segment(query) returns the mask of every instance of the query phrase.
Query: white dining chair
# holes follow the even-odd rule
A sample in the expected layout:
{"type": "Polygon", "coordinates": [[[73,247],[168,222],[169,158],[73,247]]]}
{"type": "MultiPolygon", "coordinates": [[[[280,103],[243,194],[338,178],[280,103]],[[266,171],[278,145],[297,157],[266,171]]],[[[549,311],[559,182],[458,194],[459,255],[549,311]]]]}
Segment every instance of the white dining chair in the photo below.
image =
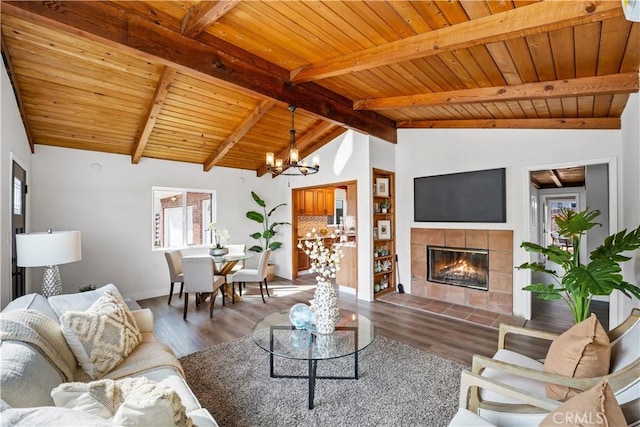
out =
{"type": "MultiPolygon", "coordinates": [[[[212,317],[215,298],[219,289],[224,285],[225,281],[224,276],[218,276],[214,274],[214,269],[213,260],[210,256],[197,257],[182,257],[182,266],[184,278],[184,306],[183,319],[187,320],[188,298],[190,293],[196,293],[196,305],[199,306],[201,294],[211,294],[209,305],[210,318],[212,317]]],[[[221,289],[223,307],[225,304],[225,298],[224,293],[221,289]]]]}
{"type": "Polygon", "coordinates": [[[170,251],[164,253],[168,265],[170,277],[170,290],[169,294],[168,303],[170,306],[172,297],[174,290],[174,284],[177,282],[181,283],[180,292],[179,296],[182,297],[184,286],[184,281],[181,263],[182,254],[180,250],[176,250],[170,251]]]}
{"type": "Polygon", "coordinates": [[[253,283],[251,282],[259,283],[263,303],[266,303],[263,291],[263,282],[268,296],[270,296],[268,288],[267,277],[267,268],[269,259],[271,254],[271,250],[267,249],[260,254],[260,259],[258,263],[257,269],[241,269],[234,273],[227,275],[227,283],[232,283],[232,303],[235,303],[235,283],[238,283],[239,294],[242,295],[242,286],[248,282],[253,283]]]}
{"type": "MultiPolygon", "coordinates": [[[[246,250],[246,245],[244,244],[230,244],[225,246],[229,251],[229,255],[244,255],[246,250]]],[[[232,269],[230,274],[239,271],[239,270],[244,268],[245,265],[243,260],[235,265],[234,265],[232,269]]]]}

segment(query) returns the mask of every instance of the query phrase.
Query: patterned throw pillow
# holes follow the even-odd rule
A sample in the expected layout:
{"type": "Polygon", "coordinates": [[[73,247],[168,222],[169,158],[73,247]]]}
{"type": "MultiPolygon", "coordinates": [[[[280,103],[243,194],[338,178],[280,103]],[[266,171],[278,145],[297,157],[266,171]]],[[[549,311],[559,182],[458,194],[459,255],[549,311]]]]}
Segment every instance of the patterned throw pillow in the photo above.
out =
{"type": "Polygon", "coordinates": [[[93,379],[101,378],[122,362],[141,342],[142,337],[135,320],[125,302],[112,292],[108,291],[91,305],[86,311],[80,312],[69,311],[63,314],[60,319],[63,334],[83,370],[93,379]]]}
{"type": "Polygon", "coordinates": [[[171,388],[163,384],[155,382],[143,377],[125,378],[117,380],[103,379],[87,383],[64,383],[53,389],[51,395],[57,407],[69,408],[82,412],[98,416],[111,421],[118,425],[129,426],[165,426],[192,427],[192,421],[186,414],[186,410],[178,394],[171,388]]]}

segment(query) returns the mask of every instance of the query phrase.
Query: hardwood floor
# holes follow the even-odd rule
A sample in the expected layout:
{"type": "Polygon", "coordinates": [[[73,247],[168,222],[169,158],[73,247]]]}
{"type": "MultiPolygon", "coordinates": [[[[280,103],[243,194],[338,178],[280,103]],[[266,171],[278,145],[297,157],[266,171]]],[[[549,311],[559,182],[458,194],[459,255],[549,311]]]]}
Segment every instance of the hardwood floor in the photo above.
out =
{"type": "MultiPolygon", "coordinates": [[[[257,284],[248,284],[241,301],[232,304],[228,297],[227,304],[223,308],[220,295],[216,300],[211,320],[206,303],[196,309],[195,302],[190,298],[187,321],[182,320],[184,299],[175,294],[171,305],[167,304],[168,296],[159,297],[137,301],[141,307],[151,309],[155,317],[155,330],[157,338],[172,348],[178,358],[214,345],[240,338],[250,334],[255,323],[263,317],[275,311],[287,310],[294,304],[300,302],[308,303],[313,297],[315,281],[314,276],[306,275],[292,281],[278,278],[269,284],[271,296],[264,305],[257,284]]],[[[339,293],[339,308],[365,314],[375,323],[377,334],[446,358],[470,364],[474,353],[492,357],[497,347],[498,330],[406,307],[378,301],[368,302],[357,300],[353,295],[339,293]]],[[[540,315],[536,322],[530,321],[527,326],[550,330],[566,330],[572,323],[569,317],[552,315],[540,315]]],[[[511,340],[509,344],[518,346],[519,350],[533,357],[544,357],[548,346],[535,340],[511,340]]],[[[539,304],[536,309],[544,314],[545,304],[539,304]]]]}

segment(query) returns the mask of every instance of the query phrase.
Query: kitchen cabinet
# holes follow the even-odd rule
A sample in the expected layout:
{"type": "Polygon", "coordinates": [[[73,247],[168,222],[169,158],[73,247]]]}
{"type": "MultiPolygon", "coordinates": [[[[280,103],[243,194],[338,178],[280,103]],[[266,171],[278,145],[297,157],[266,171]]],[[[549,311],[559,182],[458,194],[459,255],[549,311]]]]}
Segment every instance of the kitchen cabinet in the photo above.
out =
{"type": "Polygon", "coordinates": [[[335,190],[332,188],[316,188],[312,189],[305,189],[298,192],[298,211],[299,215],[310,216],[319,216],[332,215],[334,211],[335,203],[334,199],[335,195],[335,190]]]}
{"type": "Polygon", "coordinates": [[[310,259],[307,255],[302,249],[298,248],[297,259],[298,257],[298,271],[303,271],[308,270],[311,266],[310,259]]]}
{"type": "Polygon", "coordinates": [[[333,215],[335,206],[335,190],[332,188],[321,188],[315,189],[316,195],[316,202],[315,209],[316,215],[333,215]]]}

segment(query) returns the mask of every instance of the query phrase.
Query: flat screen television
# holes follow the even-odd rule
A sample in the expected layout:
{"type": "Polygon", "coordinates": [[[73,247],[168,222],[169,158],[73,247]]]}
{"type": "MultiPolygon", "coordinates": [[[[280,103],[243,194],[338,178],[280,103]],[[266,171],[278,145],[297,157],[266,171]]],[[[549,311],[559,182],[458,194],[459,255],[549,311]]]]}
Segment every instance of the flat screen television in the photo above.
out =
{"type": "Polygon", "coordinates": [[[459,222],[502,223],[506,222],[506,199],[505,168],[494,169],[414,178],[414,222],[459,222]]]}

